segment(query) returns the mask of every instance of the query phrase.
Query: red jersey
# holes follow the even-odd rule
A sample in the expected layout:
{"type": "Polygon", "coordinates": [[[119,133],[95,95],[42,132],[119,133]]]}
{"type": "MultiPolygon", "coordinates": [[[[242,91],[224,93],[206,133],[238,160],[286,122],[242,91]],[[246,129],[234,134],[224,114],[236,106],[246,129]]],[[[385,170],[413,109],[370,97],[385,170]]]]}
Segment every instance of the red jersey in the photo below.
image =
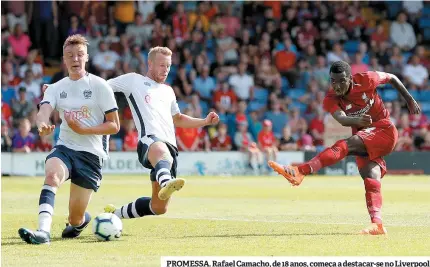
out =
{"type": "Polygon", "coordinates": [[[133,150],[137,150],[138,140],[138,133],[137,131],[127,132],[124,138],[124,144],[127,144],[128,148],[133,150]]]}
{"type": "Polygon", "coordinates": [[[46,152],[50,152],[48,151],[52,150],[52,145],[49,143],[44,143],[39,140],[39,141],[36,142],[35,146],[35,150],[37,151],[46,152]]]}
{"type": "MultiPolygon", "coordinates": [[[[182,128],[178,127],[177,129],[176,127],[176,133],[177,139],[182,141],[183,145],[188,149],[190,149],[194,143],[196,139],[200,138],[199,137],[199,133],[197,128],[182,128]]],[[[182,148],[177,147],[180,149],[182,148]]]]}
{"type": "Polygon", "coordinates": [[[212,149],[218,151],[223,151],[228,150],[232,147],[230,147],[232,144],[230,136],[227,135],[223,137],[217,136],[211,141],[211,145],[212,149]]]}
{"type": "MultiPolygon", "coordinates": [[[[399,137],[407,137],[412,138],[412,130],[409,126],[408,128],[402,129],[399,130],[399,137]]],[[[402,151],[412,151],[412,145],[408,144],[403,144],[402,149],[402,151]]]]}
{"type": "Polygon", "coordinates": [[[213,97],[214,102],[216,103],[220,102],[220,103],[223,107],[227,109],[231,108],[232,105],[237,102],[237,98],[234,92],[235,91],[230,90],[226,92],[224,92],[221,90],[216,90],[213,97]]]}
{"type": "MultiPolygon", "coordinates": [[[[332,89],[327,92],[323,102],[323,108],[328,112],[333,113],[340,109],[344,111],[348,117],[358,117],[365,114],[370,115],[373,121],[372,126],[379,122],[377,125],[386,124],[391,124],[389,111],[385,107],[381,98],[376,91],[376,87],[382,84],[385,84],[389,82],[391,78],[388,73],[371,71],[369,72],[353,74],[353,85],[349,93],[344,96],[337,96],[335,92],[332,89]]],[[[354,134],[359,130],[352,126],[353,134],[354,134]]]]}
{"type": "Polygon", "coordinates": [[[258,141],[260,145],[264,148],[267,147],[271,147],[275,145],[276,139],[273,133],[274,132],[266,132],[262,130],[258,135],[258,141]]]}

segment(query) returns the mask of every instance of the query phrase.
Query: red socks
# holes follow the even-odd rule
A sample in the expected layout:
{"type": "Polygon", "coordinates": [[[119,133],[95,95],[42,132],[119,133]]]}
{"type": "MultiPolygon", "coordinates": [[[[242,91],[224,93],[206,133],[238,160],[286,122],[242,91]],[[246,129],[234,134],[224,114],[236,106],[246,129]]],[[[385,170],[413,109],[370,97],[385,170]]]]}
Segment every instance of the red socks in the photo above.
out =
{"type": "Polygon", "coordinates": [[[306,175],[317,172],[321,168],[332,165],[338,162],[347,156],[348,152],[348,148],[347,144],[345,140],[339,140],[331,147],[326,149],[319,154],[308,162],[298,166],[299,171],[303,174],[306,175]]]}
{"type": "Polygon", "coordinates": [[[367,178],[365,179],[364,179],[366,203],[369,214],[371,218],[372,223],[382,224],[381,210],[382,204],[381,185],[380,181],[379,181],[375,179],[367,178]]]}

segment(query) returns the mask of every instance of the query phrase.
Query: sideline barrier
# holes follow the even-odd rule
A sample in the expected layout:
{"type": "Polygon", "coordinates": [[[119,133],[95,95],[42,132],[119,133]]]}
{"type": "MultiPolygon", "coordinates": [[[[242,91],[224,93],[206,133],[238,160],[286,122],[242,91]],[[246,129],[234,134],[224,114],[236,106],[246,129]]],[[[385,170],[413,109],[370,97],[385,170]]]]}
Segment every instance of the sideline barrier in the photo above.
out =
{"type": "MultiPolygon", "coordinates": [[[[178,176],[183,175],[242,175],[246,174],[248,162],[246,154],[239,152],[180,152],[178,159],[178,176]]],[[[29,154],[17,153],[1,153],[1,168],[2,174],[6,174],[20,176],[44,176],[44,162],[46,157],[49,153],[34,152],[29,154]]],[[[103,171],[104,174],[149,174],[149,170],[145,169],[138,161],[136,152],[110,152],[110,159],[104,162],[103,171]]],[[[278,156],[278,161],[283,164],[302,163],[304,159],[304,152],[281,152],[278,156]]]]}

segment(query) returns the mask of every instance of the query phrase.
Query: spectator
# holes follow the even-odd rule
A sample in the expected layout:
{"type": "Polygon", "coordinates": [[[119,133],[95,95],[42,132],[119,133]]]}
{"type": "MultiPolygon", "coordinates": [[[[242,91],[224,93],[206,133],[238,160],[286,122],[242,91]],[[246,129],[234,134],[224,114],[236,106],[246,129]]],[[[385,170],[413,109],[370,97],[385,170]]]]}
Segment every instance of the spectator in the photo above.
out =
{"type": "Polygon", "coordinates": [[[120,150],[117,145],[117,140],[119,139],[111,138],[109,140],[109,150],[110,152],[115,151],[120,151],[120,150]]]}
{"type": "Polygon", "coordinates": [[[317,63],[315,67],[313,68],[312,77],[317,81],[319,86],[324,89],[328,89],[329,85],[329,68],[326,64],[326,58],[320,55],[317,58],[317,63]]]}
{"type": "Polygon", "coordinates": [[[226,29],[221,29],[219,33],[218,37],[216,40],[217,45],[219,50],[223,52],[226,63],[228,66],[229,64],[233,65],[237,64],[239,57],[237,49],[238,49],[238,45],[236,41],[231,37],[226,35],[225,30],[226,29]]]}
{"type": "Polygon", "coordinates": [[[123,58],[123,68],[125,73],[135,72],[138,73],[144,73],[146,72],[146,68],[145,59],[142,54],[138,45],[133,45],[131,49],[131,53],[127,53],[123,58]]]}
{"type": "Polygon", "coordinates": [[[230,113],[234,113],[237,109],[237,98],[235,93],[231,88],[227,82],[222,82],[219,86],[218,90],[215,91],[213,95],[213,102],[215,105],[216,109],[225,112],[230,113]]]}
{"type": "Polygon", "coordinates": [[[291,130],[289,126],[285,126],[283,129],[283,133],[279,144],[279,150],[284,151],[293,151],[297,150],[297,144],[296,142],[291,135],[291,130]]]}
{"type": "Polygon", "coordinates": [[[1,105],[1,117],[2,121],[5,121],[9,124],[7,125],[11,125],[12,119],[12,114],[11,110],[10,105],[9,105],[2,100],[1,105]]]}
{"type": "Polygon", "coordinates": [[[297,34],[298,42],[299,46],[301,50],[305,50],[308,46],[313,46],[316,39],[319,39],[319,34],[318,30],[313,24],[312,20],[306,20],[304,26],[300,28],[297,34]]]}
{"type": "Polygon", "coordinates": [[[322,109],[323,108],[318,108],[316,114],[315,118],[312,119],[309,126],[309,130],[313,138],[313,142],[314,146],[318,147],[322,147],[324,144],[324,133],[325,129],[324,122],[324,115],[325,115],[322,109]]]}
{"type": "Polygon", "coordinates": [[[41,64],[36,62],[35,61],[35,60],[37,56],[37,50],[32,50],[28,55],[26,60],[26,64],[22,65],[19,70],[19,75],[21,78],[25,78],[25,74],[27,70],[31,70],[33,74],[33,78],[36,83],[41,84],[43,81],[43,68],[41,64]]]}
{"type": "Polygon", "coordinates": [[[398,126],[398,131],[399,135],[397,143],[395,149],[397,151],[412,151],[413,149],[413,135],[412,130],[409,125],[409,116],[407,113],[403,113],[400,118],[400,122],[398,126]]]}
{"type": "Polygon", "coordinates": [[[398,76],[399,76],[402,74],[404,62],[404,58],[399,47],[395,46],[392,49],[392,54],[390,58],[390,67],[389,65],[390,72],[398,76]]]}
{"type": "Polygon", "coordinates": [[[6,5],[7,13],[7,24],[11,32],[15,27],[19,23],[22,27],[22,31],[27,33],[28,29],[27,23],[28,23],[26,11],[26,2],[24,1],[7,1],[9,2],[4,2],[4,5],[6,5]]]}
{"type": "Polygon", "coordinates": [[[27,92],[25,87],[20,87],[18,91],[18,99],[13,101],[12,104],[12,110],[13,118],[14,122],[18,122],[20,120],[29,116],[31,111],[35,108],[35,104],[27,99],[27,92]]]}
{"type": "Polygon", "coordinates": [[[354,58],[354,62],[351,65],[351,74],[353,75],[359,73],[367,72],[369,70],[369,66],[367,64],[363,63],[363,55],[360,53],[356,53],[354,58]]]}
{"type": "Polygon", "coordinates": [[[1,152],[11,152],[12,150],[12,140],[9,135],[9,130],[8,123],[2,119],[1,124],[1,152]]]}
{"type": "Polygon", "coordinates": [[[256,78],[262,81],[262,85],[267,88],[280,88],[281,86],[281,76],[276,67],[272,65],[269,58],[265,57],[263,59],[262,57],[260,64],[257,68],[256,78]]]}
{"type": "Polygon", "coordinates": [[[263,128],[258,135],[258,145],[260,149],[264,154],[266,158],[266,160],[269,160],[276,161],[277,157],[278,149],[277,150],[278,143],[277,145],[278,142],[272,130],[272,123],[271,121],[267,119],[263,121],[263,128]]]}
{"type": "Polygon", "coordinates": [[[429,76],[429,74],[427,68],[426,68],[421,64],[420,63],[420,59],[417,55],[413,55],[410,60],[410,63],[405,66],[403,72],[403,76],[406,81],[410,84],[417,87],[419,89],[426,89],[429,76]]]}
{"type": "MultiPolygon", "coordinates": [[[[177,127],[176,129],[176,133],[178,148],[179,151],[191,151],[193,152],[198,150],[199,140],[199,129],[195,128],[183,128],[177,127]]],[[[188,108],[187,107],[184,111],[185,116],[186,115],[193,116],[193,110],[188,108]]]]}
{"type": "Polygon", "coordinates": [[[28,69],[25,73],[25,75],[24,79],[18,86],[19,88],[23,87],[26,88],[27,95],[27,99],[32,101],[36,101],[40,99],[41,95],[41,88],[40,84],[39,84],[33,80],[33,73],[32,71],[28,69]]]}
{"type": "Polygon", "coordinates": [[[379,46],[381,43],[386,42],[387,42],[389,38],[384,28],[384,25],[380,23],[380,24],[377,25],[376,30],[372,33],[370,38],[373,45],[379,46]]]}
{"type": "Polygon", "coordinates": [[[253,99],[254,79],[252,76],[246,73],[247,65],[243,63],[239,63],[239,72],[236,74],[231,75],[229,79],[229,83],[233,88],[233,89],[239,100],[243,100],[247,101],[251,99],[253,99]]]}
{"type": "Polygon", "coordinates": [[[248,126],[246,121],[241,121],[243,122],[238,123],[238,131],[235,133],[234,142],[239,151],[246,153],[249,157],[249,164],[250,168],[255,172],[253,173],[258,173],[262,169],[263,161],[263,156],[251,135],[248,131],[248,126]]]}
{"type": "Polygon", "coordinates": [[[19,152],[30,153],[34,148],[35,144],[35,140],[34,136],[30,131],[30,124],[29,120],[24,118],[25,119],[20,119],[18,132],[15,134],[12,140],[12,144],[13,152],[19,152]]]}
{"type": "Polygon", "coordinates": [[[181,65],[178,70],[178,73],[173,83],[173,88],[176,96],[178,100],[185,101],[190,101],[190,98],[193,93],[193,88],[191,84],[191,80],[187,74],[186,71],[185,66],[181,65]]]}
{"type": "Polygon", "coordinates": [[[342,60],[348,62],[350,61],[348,55],[343,49],[342,45],[339,43],[335,43],[332,51],[328,52],[327,56],[327,60],[328,64],[331,64],[336,61],[342,60]]]}
{"type": "Polygon", "coordinates": [[[78,16],[74,15],[70,17],[70,27],[68,31],[68,36],[74,35],[77,34],[85,35],[86,33],[86,32],[85,28],[80,25],[80,22],[78,16]]]}
{"type": "Polygon", "coordinates": [[[2,73],[1,78],[1,94],[2,102],[6,103],[10,106],[12,104],[12,100],[15,99],[16,99],[16,92],[14,88],[8,84],[8,77],[7,75],[2,73]]]}
{"type": "Polygon", "coordinates": [[[430,53],[426,53],[426,50],[424,46],[422,45],[418,45],[416,51],[416,55],[419,57],[420,61],[420,62],[425,68],[430,69],[430,56],[429,58],[430,53]]]}
{"type": "Polygon", "coordinates": [[[207,5],[208,4],[203,1],[198,3],[198,8],[197,12],[194,11],[193,10],[189,16],[189,20],[188,21],[189,23],[188,30],[191,31],[193,30],[197,21],[201,21],[202,25],[203,23],[203,28],[204,32],[207,32],[209,29],[209,21],[206,15],[205,14],[208,9],[207,5]]]}
{"type": "MultiPolygon", "coordinates": [[[[151,24],[144,24],[144,20],[142,14],[138,13],[136,13],[134,23],[127,26],[126,32],[128,37],[131,42],[140,47],[144,46],[149,40],[151,36],[151,32],[153,27],[151,24]]],[[[154,2],[148,1],[145,2],[148,3],[152,3],[154,2]]],[[[143,3],[141,2],[139,1],[139,3],[143,3]]]]}
{"type": "Polygon", "coordinates": [[[206,101],[209,103],[211,101],[213,92],[215,90],[216,84],[215,80],[213,77],[209,76],[209,66],[205,65],[203,68],[202,73],[194,80],[193,85],[194,91],[196,91],[199,95],[201,100],[206,101]]]}
{"type": "Polygon", "coordinates": [[[8,85],[11,86],[16,86],[19,84],[20,80],[15,74],[12,62],[9,60],[4,60],[2,66],[2,76],[3,74],[6,75],[8,78],[8,85]]]}
{"type": "Polygon", "coordinates": [[[111,50],[109,50],[107,44],[103,41],[102,40],[99,44],[99,52],[94,56],[93,60],[93,64],[100,76],[106,79],[106,78],[110,78],[114,72],[116,66],[116,62],[120,59],[118,54],[115,52],[111,50]]]}
{"type": "Polygon", "coordinates": [[[298,148],[303,151],[316,151],[316,147],[313,144],[313,140],[311,135],[304,133],[302,133],[297,143],[298,148]]]}
{"type": "Polygon", "coordinates": [[[400,12],[397,17],[397,21],[393,22],[390,29],[390,36],[391,40],[395,45],[399,47],[404,51],[409,51],[416,46],[416,36],[412,25],[407,22],[407,16],[405,12],[400,12]]]}
{"type": "Polygon", "coordinates": [[[225,14],[220,17],[219,21],[225,30],[226,35],[231,37],[235,37],[237,33],[240,29],[241,27],[239,18],[233,14],[234,10],[234,4],[230,2],[227,5],[225,14]]]}
{"type": "MultiPolygon", "coordinates": [[[[154,11],[155,11],[156,2],[154,1],[138,1],[137,4],[138,13],[137,11],[136,14],[139,14],[142,18],[143,23],[146,25],[150,24],[155,15],[154,11]]],[[[135,18],[136,20],[136,15],[135,18]]]]}
{"type": "Polygon", "coordinates": [[[31,46],[31,42],[29,36],[23,32],[21,24],[16,24],[14,28],[14,31],[12,35],[9,35],[8,40],[9,43],[12,48],[13,54],[17,57],[19,62],[24,62],[26,57],[28,56],[29,49],[31,46]]]}
{"type": "Polygon", "coordinates": [[[108,34],[104,39],[104,41],[109,48],[112,49],[112,47],[119,44],[120,42],[120,37],[118,37],[117,28],[115,25],[111,25],[108,29],[108,34]]]}
{"type": "Polygon", "coordinates": [[[174,36],[180,44],[184,39],[188,39],[188,34],[189,36],[188,29],[188,19],[186,13],[185,14],[183,3],[179,2],[178,1],[176,8],[176,12],[177,13],[173,14],[172,20],[173,32],[174,36]]]}
{"type": "Polygon", "coordinates": [[[287,76],[290,82],[290,84],[294,84],[294,68],[296,61],[296,53],[292,48],[292,42],[290,38],[285,38],[283,44],[284,48],[276,52],[274,57],[275,59],[275,64],[279,72],[283,75],[287,76]]]}
{"type": "Polygon", "coordinates": [[[117,2],[111,2],[111,7],[110,5],[109,12],[111,18],[113,14],[113,19],[118,30],[118,34],[122,34],[125,32],[126,28],[129,24],[133,23],[136,10],[135,9],[135,3],[132,1],[119,1],[117,2]]]}
{"type": "Polygon", "coordinates": [[[219,123],[218,128],[217,135],[213,138],[211,143],[211,147],[213,151],[230,151],[232,148],[232,142],[231,138],[227,133],[227,125],[223,123],[219,123]]]}
{"type": "Polygon", "coordinates": [[[133,120],[129,120],[126,124],[126,130],[124,138],[124,143],[123,147],[124,151],[136,151],[137,149],[138,142],[139,138],[138,137],[138,133],[135,127],[133,120]]]}
{"type": "Polygon", "coordinates": [[[273,130],[274,135],[279,139],[282,134],[282,130],[286,124],[287,124],[288,120],[287,114],[282,111],[280,102],[277,99],[273,102],[272,102],[270,111],[267,111],[265,115],[266,120],[268,120],[274,123],[273,130]]]}
{"type": "Polygon", "coordinates": [[[48,136],[44,135],[45,136],[40,136],[35,145],[35,151],[40,152],[48,152],[52,150],[52,143],[48,136]]]}
{"type": "Polygon", "coordinates": [[[369,70],[371,71],[375,71],[384,72],[384,68],[380,65],[377,58],[375,57],[371,57],[370,59],[370,63],[369,70]]]}

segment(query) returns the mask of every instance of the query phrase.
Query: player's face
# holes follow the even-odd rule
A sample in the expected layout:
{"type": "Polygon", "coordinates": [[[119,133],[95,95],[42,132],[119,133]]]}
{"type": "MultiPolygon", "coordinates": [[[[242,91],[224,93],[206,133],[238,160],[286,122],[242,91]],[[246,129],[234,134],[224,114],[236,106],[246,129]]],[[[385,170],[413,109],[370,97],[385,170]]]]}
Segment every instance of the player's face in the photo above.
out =
{"type": "Polygon", "coordinates": [[[149,69],[151,73],[154,80],[159,83],[164,83],[169,73],[171,64],[171,56],[167,56],[159,53],[157,54],[156,54],[153,60],[149,62],[149,69]]]}
{"type": "Polygon", "coordinates": [[[349,78],[344,71],[343,73],[330,73],[330,79],[331,85],[333,89],[338,96],[342,96],[346,94],[348,91],[351,85],[352,80],[352,76],[350,74],[349,78]]]}
{"type": "Polygon", "coordinates": [[[84,45],[70,45],[66,47],[65,48],[63,52],[63,59],[69,73],[69,75],[72,74],[80,74],[85,71],[85,65],[88,60],[87,47],[84,45]]]}

